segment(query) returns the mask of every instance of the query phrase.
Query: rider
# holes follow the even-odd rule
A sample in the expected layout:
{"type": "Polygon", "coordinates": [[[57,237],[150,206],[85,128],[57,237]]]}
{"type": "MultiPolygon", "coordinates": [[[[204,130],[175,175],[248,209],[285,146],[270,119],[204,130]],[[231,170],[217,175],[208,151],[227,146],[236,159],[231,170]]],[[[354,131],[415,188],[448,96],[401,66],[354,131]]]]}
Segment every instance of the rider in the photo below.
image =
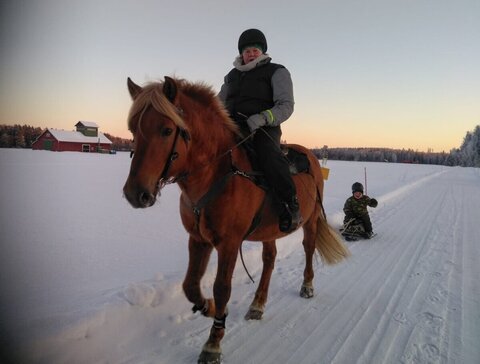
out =
{"type": "Polygon", "coordinates": [[[373,234],[371,221],[368,213],[367,206],[375,208],[378,204],[377,200],[368,196],[363,194],[364,190],[363,186],[360,182],[355,182],[352,186],[352,192],[353,196],[349,197],[345,202],[343,210],[345,214],[344,225],[348,223],[352,219],[356,219],[360,220],[364,227],[365,231],[365,237],[369,239],[373,234]]]}
{"type": "Polygon", "coordinates": [[[281,129],[280,124],[289,118],[293,112],[294,106],[293,87],[290,73],[283,65],[271,63],[271,58],[267,53],[267,42],[264,34],[259,29],[248,29],[241,34],[238,41],[238,48],[239,54],[233,63],[234,67],[226,76],[218,96],[224,104],[232,119],[239,125],[242,132],[245,136],[255,131],[252,143],[259,166],[264,173],[269,185],[273,190],[280,203],[279,229],[284,232],[289,232],[297,229],[302,222],[295,186],[291,177],[288,163],[280,148],[281,129]]]}

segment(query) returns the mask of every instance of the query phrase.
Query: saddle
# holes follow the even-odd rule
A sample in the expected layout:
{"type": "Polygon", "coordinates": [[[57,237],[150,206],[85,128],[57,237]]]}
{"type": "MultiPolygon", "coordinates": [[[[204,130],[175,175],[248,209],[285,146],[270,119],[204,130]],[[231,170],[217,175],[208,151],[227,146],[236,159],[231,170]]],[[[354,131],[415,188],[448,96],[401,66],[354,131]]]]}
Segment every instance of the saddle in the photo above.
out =
{"type": "MultiPolygon", "coordinates": [[[[232,162],[231,171],[215,182],[211,187],[197,202],[193,207],[193,211],[196,217],[197,224],[199,222],[201,211],[207,204],[218,196],[223,190],[226,184],[231,177],[235,175],[239,175],[249,179],[259,187],[266,191],[269,195],[270,188],[263,173],[259,167],[256,157],[256,153],[250,143],[245,143],[241,146],[247,151],[247,155],[252,166],[252,171],[240,171],[232,162]]],[[[301,173],[308,173],[310,165],[307,155],[299,152],[282,144],[281,149],[289,164],[290,175],[295,175],[301,173]]],[[[245,237],[251,234],[261,222],[261,213],[266,201],[266,197],[262,203],[253,220],[249,230],[245,237]]],[[[273,204],[278,206],[278,203],[273,204]]]]}
{"type": "MultiPolygon", "coordinates": [[[[261,213],[268,198],[278,212],[281,210],[281,204],[276,200],[275,196],[272,196],[270,187],[263,173],[259,167],[257,162],[256,153],[251,144],[252,143],[247,142],[243,146],[247,152],[247,155],[252,166],[253,172],[247,173],[252,181],[259,187],[266,191],[270,198],[265,197],[260,208],[257,212],[247,233],[245,238],[256,230],[261,221],[261,213]]],[[[302,173],[308,173],[310,165],[307,155],[287,146],[283,144],[281,146],[281,150],[289,164],[289,170],[291,175],[296,175],[302,173]]]]}
{"type": "MultiPolygon", "coordinates": [[[[291,175],[296,175],[302,173],[309,173],[310,163],[306,154],[298,151],[284,144],[281,145],[281,150],[289,164],[289,170],[291,175]]],[[[250,175],[254,176],[254,181],[257,185],[267,191],[269,188],[263,173],[260,168],[257,161],[257,157],[256,153],[251,144],[247,142],[242,147],[247,151],[247,155],[252,166],[253,171],[250,175]]]]}
{"type": "Polygon", "coordinates": [[[301,173],[308,173],[310,165],[307,155],[285,145],[283,144],[281,148],[289,163],[290,173],[291,175],[295,175],[301,173]]]}

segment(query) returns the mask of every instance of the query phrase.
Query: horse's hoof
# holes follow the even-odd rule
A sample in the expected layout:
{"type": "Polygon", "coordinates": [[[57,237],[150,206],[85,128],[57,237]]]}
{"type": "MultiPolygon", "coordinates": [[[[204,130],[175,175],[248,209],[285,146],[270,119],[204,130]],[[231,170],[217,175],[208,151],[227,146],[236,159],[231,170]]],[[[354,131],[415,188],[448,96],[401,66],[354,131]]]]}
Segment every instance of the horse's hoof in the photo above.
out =
{"type": "Polygon", "coordinates": [[[221,364],[222,362],[222,354],[220,353],[214,353],[210,352],[202,351],[198,359],[197,364],[221,364]]]}
{"type": "Polygon", "coordinates": [[[302,286],[300,293],[300,296],[303,298],[312,298],[314,295],[314,291],[313,287],[302,286]]]}
{"type": "Polygon", "coordinates": [[[245,316],[245,320],[261,320],[263,316],[263,311],[258,310],[256,309],[252,309],[251,307],[245,316]]]}

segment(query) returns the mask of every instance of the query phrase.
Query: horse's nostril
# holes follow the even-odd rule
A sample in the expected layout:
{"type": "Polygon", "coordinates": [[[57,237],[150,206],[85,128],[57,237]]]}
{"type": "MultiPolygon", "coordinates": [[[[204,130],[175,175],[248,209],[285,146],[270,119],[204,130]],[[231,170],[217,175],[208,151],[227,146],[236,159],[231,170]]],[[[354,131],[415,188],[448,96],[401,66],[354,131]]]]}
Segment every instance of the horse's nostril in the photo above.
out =
{"type": "Polygon", "coordinates": [[[142,192],[139,196],[139,201],[142,206],[147,207],[153,205],[155,198],[151,193],[146,192],[142,192]]]}

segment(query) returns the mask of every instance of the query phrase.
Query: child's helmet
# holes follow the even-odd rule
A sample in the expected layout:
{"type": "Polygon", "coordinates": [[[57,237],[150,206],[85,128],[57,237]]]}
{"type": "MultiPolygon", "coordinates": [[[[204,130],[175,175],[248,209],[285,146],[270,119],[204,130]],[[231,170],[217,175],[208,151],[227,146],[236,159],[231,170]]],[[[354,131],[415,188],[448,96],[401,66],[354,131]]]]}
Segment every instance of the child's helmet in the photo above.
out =
{"type": "Polygon", "coordinates": [[[359,192],[361,192],[363,194],[364,189],[362,184],[359,182],[355,182],[352,186],[352,193],[359,192]]]}

